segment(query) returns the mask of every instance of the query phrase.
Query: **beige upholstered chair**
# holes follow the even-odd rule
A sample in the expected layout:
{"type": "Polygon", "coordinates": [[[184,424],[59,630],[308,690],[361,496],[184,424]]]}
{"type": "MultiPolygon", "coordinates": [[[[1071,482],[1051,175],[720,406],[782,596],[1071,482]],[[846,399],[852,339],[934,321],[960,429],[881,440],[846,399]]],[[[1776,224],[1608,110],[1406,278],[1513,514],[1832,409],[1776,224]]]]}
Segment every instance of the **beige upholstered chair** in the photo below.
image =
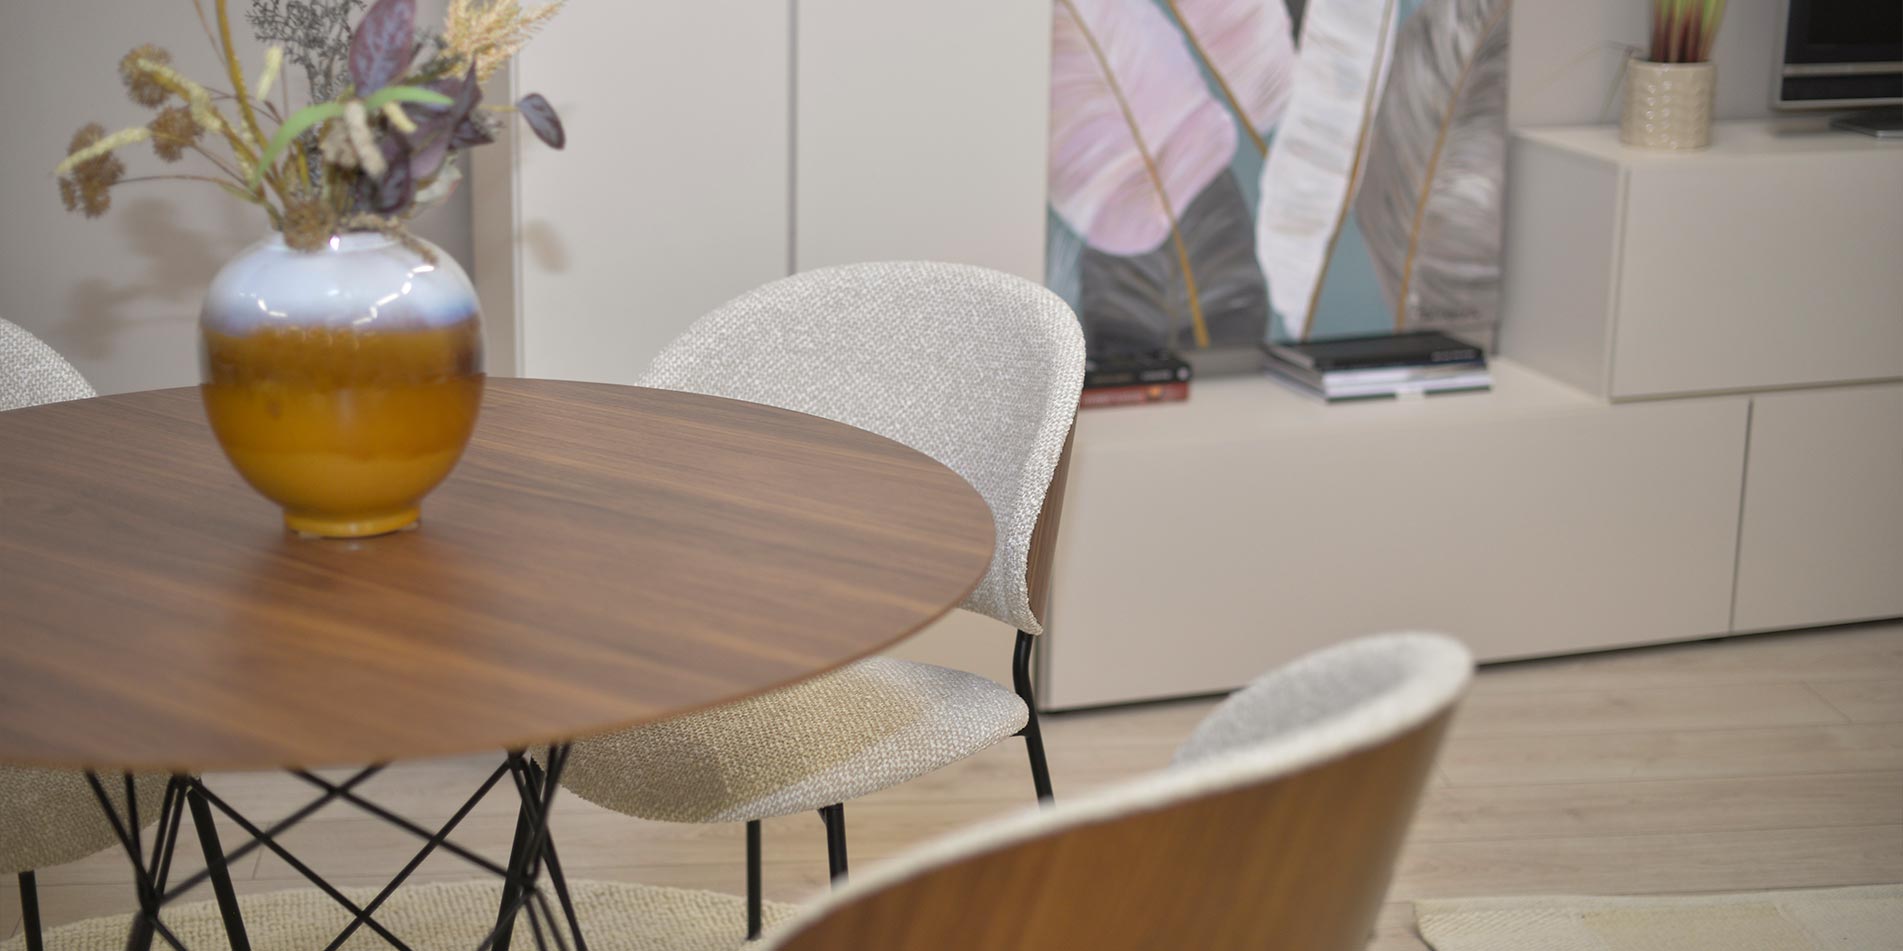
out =
{"type": "MultiPolygon", "coordinates": [[[[1096,951],[1149,951],[1162,948],[1357,951],[1365,947],[1452,711],[1471,677],[1471,658],[1461,644],[1439,635],[1397,634],[1358,639],[1310,655],[1262,677],[1220,705],[1190,736],[1167,769],[957,833],[877,866],[803,911],[773,907],[778,923],[763,946],[792,951],[864,949],[1027,951],[1086,948],[1096,951]]],[[[666,926],[668,940],[642,943],[685,951],[735,946],[738,897],[651,887],[639,895],[647,919],[666,926]]]]}
{"type": "MultiPolygon", "coordinates": [[[[819,269],[764,285],[702,318],[656,358],[642,384],[753,401],[837,420],[892,438],[936,459],[968,479],[990,505],[996,522],[996,552],[987,574],[962,606],[1017,628],[1013,688],[967,672],[886,658],[863,660],[827,675],[748,701],[577,743],[566,763],[562,784],[587,800],[638,817],[670,822],[748,822],[749,883],[758,883],[760,820],[814,809],[825,819],[834,878],[846,871],[844,801],[918,777],[1020,733],[1027,739],[1036,795],[1051,798],[1032,692],[1030,661],[1057,506],[1048,502],[1079,399],[1084,349],[1076,317],[1060,299],[1031,281],[965,265],[895,262],[819,269]]],[[[757,885],[749,919],[758,922],[757,885]]]]}
{"type": "MultiPolygon", "coordinates": [[[[35,870],[76,860],[117,844],[114,833],[83,774],[0,766],[0,872],[18,875],[27,950],[41,951],[35,870]]],[[[94,391],[73,367],[40,340],[18,326],[0,318],[0,411],[94,396],[94,391]]],[[[140,819],[147,823],[155,819],[166,781],[164,776],[141,777],[135,793],[141,801],[140,819]]],[[[103,782],[123,816],[123,783],[103,782]]]]}
{"type": "Polygon", "coordinates": [[[0,318],[0,411],[23,408],[52,402],[88,398],[97,394],[79,373],[55,351],[26,330],[0,318]]]}

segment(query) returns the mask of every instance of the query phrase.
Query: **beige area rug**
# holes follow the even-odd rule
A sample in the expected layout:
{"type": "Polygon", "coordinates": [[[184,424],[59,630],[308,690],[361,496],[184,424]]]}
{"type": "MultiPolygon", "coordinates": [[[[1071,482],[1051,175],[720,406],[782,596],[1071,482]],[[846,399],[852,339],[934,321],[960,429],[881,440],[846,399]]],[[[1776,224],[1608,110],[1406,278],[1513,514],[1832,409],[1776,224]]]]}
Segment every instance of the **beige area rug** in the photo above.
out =
{"type": "Polygon", "coordinates": [[[1543,896],[1416,901],[1415,908],[1420,933],[1436,951],[1903,951],[1903,884],[1700,896],[1619,897],[1543,896]]]}
{"type": "MultiPolygon", "coordinates": [[[[730,951],[745,944],[744,900],[734,895],[623,883],[570,880],[570,886],[589,951],[730,951]]],[[[418,951],[474,951],[494,923],[500,896],[500,882],[429,883],[400,889],[374,915],[379,922],[418,951]]],[[[241,896],[248,938],[254,951],[322,951],[352,917],[319,890],[300,889],[241,896]]],[[[130,917],[129,913],[74,922],[47,931],[45,945],[49,951],[124,951],[130,917]]],[[[230,951],[216,903],[209,900],[167,907],[160,918],[193,951],[230,951]]],[[[360,928],[343,947],[348,951],[376,951],[390,946],[368,928],[360,928]]],[[[518,918],[512,951],[533,951],[536,946],[524,918],[518,918]]],[[[798,906],[768,901],[762,910],[768,924],[785,920],[798,906]]],[[[374,897],[378,889],[342,889],[360,906],[374,897]]],[[[22,935],[0,945],[0,951],[22,951],[22,935]]],[[[164,939],[154,937],[153,951],[170,951],[164,939]]],[[[559,916],[561,911],[551,892],[548,905],[559,916]]]]}

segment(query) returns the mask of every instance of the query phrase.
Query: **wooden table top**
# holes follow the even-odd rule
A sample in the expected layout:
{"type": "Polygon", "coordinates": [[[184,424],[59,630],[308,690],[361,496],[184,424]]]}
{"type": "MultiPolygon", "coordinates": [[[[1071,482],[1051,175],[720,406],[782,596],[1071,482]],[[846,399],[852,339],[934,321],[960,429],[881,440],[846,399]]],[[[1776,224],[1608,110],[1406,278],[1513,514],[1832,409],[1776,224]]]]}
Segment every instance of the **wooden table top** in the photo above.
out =
{"type": "Polygon", "coordinates": [[[0,762],[42,766],[190,770],[331,765],[504,749],[647,722],[762,692],[833,668],[898,641],[953,608],[984,574],[994,545],[991,514],[980,496],[951,470],[897,443],[839,423],[755,404],[654,389],[491,378],[473,443],[456,472],[425,501],[420,530],[360,541],[306,541],[284,531],[277,509],[245,486],[212,442],[195,387],[130,394],[0,412],[0,762]]]}

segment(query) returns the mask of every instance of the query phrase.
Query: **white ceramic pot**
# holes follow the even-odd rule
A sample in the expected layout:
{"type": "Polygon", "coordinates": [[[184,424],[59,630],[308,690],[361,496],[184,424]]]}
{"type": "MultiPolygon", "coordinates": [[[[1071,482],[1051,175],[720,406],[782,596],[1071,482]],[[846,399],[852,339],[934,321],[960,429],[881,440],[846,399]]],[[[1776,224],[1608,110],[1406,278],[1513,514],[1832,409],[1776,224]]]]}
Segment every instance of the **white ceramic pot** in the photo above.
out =
{"type": "Polygon", "coordinates": [[[1625,95],[1620,124],[1620,138],[1625,144],[1647,148],[1671,150],[1692,150],[1707,148],[1710,142],[1716,67],[1711,63],[1654,63],[1636,59],[1628,60],[1625,76],[1625,95]]]}
{"type": "Polygon", "coordinates": [[[418,522],[420,500],[451,472],[472,434],[484,384],[478,304],[470,281],[449,255],[431,247],[428,257],[381,234],[353,233],[336,236],[316,252],[293,251],[276,235],[241,252],[220,271],[209,287],[200,320],[204,402],[212,429],[230,461],[253,487],[283,508],[287,525],[303,535],[358,537],[404,529],[418,522]]]}

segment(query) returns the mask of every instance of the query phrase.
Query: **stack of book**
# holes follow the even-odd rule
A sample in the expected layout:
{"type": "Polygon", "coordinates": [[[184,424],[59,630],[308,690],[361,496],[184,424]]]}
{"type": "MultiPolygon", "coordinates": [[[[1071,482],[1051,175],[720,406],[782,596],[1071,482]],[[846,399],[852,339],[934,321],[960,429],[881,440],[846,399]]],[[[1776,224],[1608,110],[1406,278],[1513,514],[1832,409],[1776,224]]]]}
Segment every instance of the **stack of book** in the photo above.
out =
{"type": "Polygon", "coordinates": [[[1267,348],[1269,370],[1329,401],[1491,389],[1491,376],[1482,349],[1441,333],[1428,331],[1391,335],[1345,338],[1298,344],[1272,344],[1267,348]]]}
{"type": "Polygon", "coordinates": [[[1086,362],[1080,408],[1188,400],[1191,365],[1169,351],[1089,358],[1086,362]]]}

